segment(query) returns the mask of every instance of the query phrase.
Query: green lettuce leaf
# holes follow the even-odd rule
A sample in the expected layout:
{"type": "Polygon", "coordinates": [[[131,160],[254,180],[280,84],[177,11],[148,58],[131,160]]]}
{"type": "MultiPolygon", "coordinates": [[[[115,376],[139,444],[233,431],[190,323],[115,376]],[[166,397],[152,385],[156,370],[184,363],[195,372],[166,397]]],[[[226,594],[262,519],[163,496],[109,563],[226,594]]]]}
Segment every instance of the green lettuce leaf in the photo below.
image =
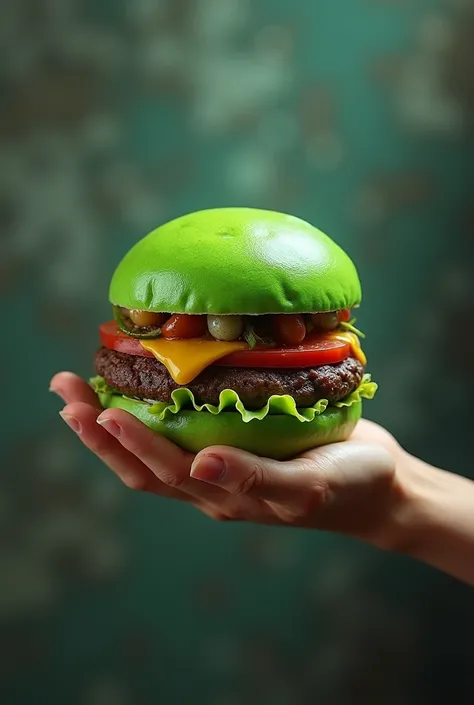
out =
{"type": "MultiPolygon", "coordinates": [[[[243,422],[247,423],[253,420],[261,420],[269,414],[282,414],[292,416],[303,422],[311,422],[317,416],[323,413],[329,405],[328,400],[319,400],[313,407],[303,408],[298,408],[293,398],[288,395],[273,395],[261,409],[255,410],[246,409],[238,394],[232,390],[225,390],[221,392],[218,405],[204,404],[200,405],[196,403],[193,393],[188,388],[180,388],[172,392],[172,403],[160,402],[140,402],[148,404],[150,413],[158,415],[161,421],[169,414],[177,414],[182,409],[187,408],[199,411],[206,411],[214,415],[232,409],[241,414],[243,422]]],[[[339,408],[352,406],[364,399],[373,399],[377,390],[377,384],[371,381],[370,375],[366,374],[358,388],[343,400],[333,405],[339,408]]],[[[110,388],[102,377],[98,376],[91,379],[90,383],[97,394],[104,395],[116,395],[120,393],[110,388]]]]}

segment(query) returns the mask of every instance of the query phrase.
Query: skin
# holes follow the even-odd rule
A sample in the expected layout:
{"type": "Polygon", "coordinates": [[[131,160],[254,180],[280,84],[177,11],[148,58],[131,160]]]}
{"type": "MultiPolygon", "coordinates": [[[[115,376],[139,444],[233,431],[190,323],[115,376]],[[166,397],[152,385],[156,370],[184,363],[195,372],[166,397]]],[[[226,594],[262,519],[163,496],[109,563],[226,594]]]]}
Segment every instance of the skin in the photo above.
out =
{"type": "Polygon", "coordinates": [[[60,415],[86,446],[100,458],[129,488],[187,502],[215,520],[241,520],[259,523],[326,530],[348,535],[383,549],[405,554],[431,565],[474,586],[474,482],[433,467],[407,453],[386,430],[368,421],[360,421],[350,440],[310,451],[291,461],[281,462],[259,457],[227,446],[208,448],[195,455],[182,450],[164,438],[155,434],[127,412],[117,409],[102,410],[94,393],[87,383],[72,373],[62,372],[53,377],[50,388],[66,403],[60,415]]]}

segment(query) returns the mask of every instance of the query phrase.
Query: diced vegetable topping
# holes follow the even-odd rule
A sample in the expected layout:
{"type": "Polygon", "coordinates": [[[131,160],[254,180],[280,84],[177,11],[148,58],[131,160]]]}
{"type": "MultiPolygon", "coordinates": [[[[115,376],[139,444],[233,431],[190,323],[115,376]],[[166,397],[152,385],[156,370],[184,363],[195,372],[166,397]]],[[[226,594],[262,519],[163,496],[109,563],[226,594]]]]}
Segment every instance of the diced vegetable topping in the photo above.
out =
{"type": "Polygon", "coordinates": [[[273,330],[275,341],[281,344],[290,346],[294,345],[298,345],[302,343],[306,336],[306,326],[303,316],[298,314],[293,315],[289,314],[273,315],[273,330]]]}
{"type": "Polygon", "coordinates": [[[181,314],[176,314],[171,316],[161,328],[162,336],[167,339],[173,339],[184,338],[184,339],[201,337],[206,334],[207,330],[206,316],[181,314]]]}
{"type": "Polygon", "coordinates": [[[118,328],[125,333],[136,338],[155,338],[160,336],[161,332],[160,327],[152,326],[139,326],[135,325],[130,315],[131,312],[118,306],[114,306],[114,317],[118,328]]]}
{"type": "Polygon", "coordinates": [[[339,316],[337,312],[331,312],[327,313],[318,313],[312,315],[312,319],[316,329],[323,331],[328,331],[335,330],[339,326],[340,322],[339,316]]]}
{"type": "Polygon", "coordinates": [[[149,312],[138,310],[131,309],[128,313],[129,317],[134,325],[138,327],[152,327],[156,328],[162,325],[167,318],[166,314],[162,313],[149,312]]]}
{"type": "Polygon", "coordinates": [[[215,314],[201,315],[175,314],[123,309],[115,305],[115,318],[121,331],[135,338],[155,338],[162,337],[169,340],[178,339],[205,338],[228,342],[243,340],[252,348],[258,345],[276,346],[297,346],[303,344],[309,335],[318,335],[346,329],[362,336],[353,326],[349,308],[340,311],[306,314],[281,314],[254,316],[230,315],[219,315],[215,314]]]}
{"type": "Polygon", "coordinates": [[[215,339],[225,341],[231,341],[239,339],[242,335],[244,327],[243,317],[239,315],[207,315],[207,325],[209,332],[215,339]]]}

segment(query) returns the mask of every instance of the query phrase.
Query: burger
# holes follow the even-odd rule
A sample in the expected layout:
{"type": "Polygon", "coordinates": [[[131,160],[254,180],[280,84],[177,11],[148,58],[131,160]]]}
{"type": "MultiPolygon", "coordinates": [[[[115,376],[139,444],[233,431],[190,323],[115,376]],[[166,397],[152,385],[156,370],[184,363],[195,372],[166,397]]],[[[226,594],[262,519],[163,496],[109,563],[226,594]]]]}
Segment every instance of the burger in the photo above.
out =
{"type": "Polygon", "coordinates": [[[361,416],[362,400],[374,397],[376,386],[365,372],[366,360],[351,313],[361,302],[361,285],[353,262],[337,244],[317,228],[291,215],[248,208],[222,208],[191,213],[162,225],[135,244],[118,265],[112,278],[109,294],[114,313],[113,320],[100,325],[101,346],[95,358],[96,376],[91,381],[103,408],[120,408],[134,415],[155,432],[193,453],[214,444],[229,445],[275,459],[286,459],[317,446],[347,439],[361,416]]]}

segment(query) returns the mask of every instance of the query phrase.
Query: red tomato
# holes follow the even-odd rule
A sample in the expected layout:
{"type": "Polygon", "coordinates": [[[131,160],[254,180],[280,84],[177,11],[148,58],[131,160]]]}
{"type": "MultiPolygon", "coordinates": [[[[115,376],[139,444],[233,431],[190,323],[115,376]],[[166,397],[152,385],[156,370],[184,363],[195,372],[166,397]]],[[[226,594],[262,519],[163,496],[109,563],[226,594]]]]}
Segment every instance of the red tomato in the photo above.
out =
{"type": "Polygon", "coordinates": [[[302,315],[296,314],[292,315],[284,314],[279,315],[274,315],[272,318],[272,325],[276,341],[282,344],[291,346],[300,345],[306,337],[306,326],[302,315]]]}
{"type": "MultiPolygon", "coordinates": [[[[302,368],[337,363],[350,356],[350,345],[340,340],[327,339],[322,336],[310,335],[303,344],[292,348],[288,347],[280,348],[260,345],[252,349],[235,352],[213,363],[222,366],[276,368],[302,368]]],[[[154,357],[151,352],[144,350],[138,339],[131,337],[118,330],[114,320],[101,325],[99,329],[101,342],[107,348],[128,354],[149,357],[154,357]]]]}
{"type": "Polygon", "coordinates": [[[340,340],[313,337],[297,347],[272,348],[265,346],[257,346],[253,349],[234,352],[212,364],[223,366],[278,368],[301,368],[336,363],[346,359],[350,354],[350,345],[340,340]]]}
{"type": "Polygon", "coordinates": [[[350,309],[344,309],[339,312],[339,317],[340,321],[345,322],[349,322],[351,319],[351,313],[350,309]]]}
{"type": "Polygon", "coordinates": [[[179,338],[183,339],[202,337],[207,331],[207,321],[206,316],[199,315],[173,314],[161,329],[162,336],[167,339],[175,339],[179,338]]]}
{"type": "Polygon", "coordinates": [[[140,343],[139,339],[131,337],[118,329],[115,321],[110,321],[100,325],[99,330],[100,339],[103,346],[116,351],[128,354],[153,357],[152,353],[144,350],[140,343]]]}

